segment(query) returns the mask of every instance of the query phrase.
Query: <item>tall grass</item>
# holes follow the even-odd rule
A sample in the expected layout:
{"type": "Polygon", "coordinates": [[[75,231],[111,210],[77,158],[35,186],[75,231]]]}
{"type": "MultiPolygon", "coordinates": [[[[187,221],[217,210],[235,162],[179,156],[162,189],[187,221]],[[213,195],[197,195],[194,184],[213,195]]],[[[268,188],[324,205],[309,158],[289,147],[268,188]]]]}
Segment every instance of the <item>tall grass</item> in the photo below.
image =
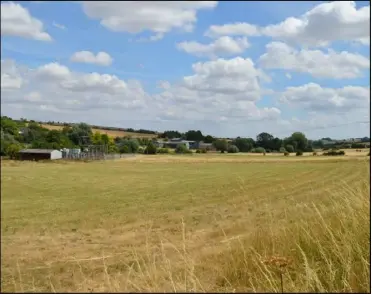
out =
{"type": "MultiPolygon", "coordinates": [[[[221,227],[224,237],[219,243],[207,244],[195,251],[189,251],[188,247],[192,242],[192,237],[187,231],[187,227],[182,221],[180,227],[182,238],[178,243],[173,240],[165,240],[161,235],[157,236],[157,242],[149,241],[154,232],[148,227],[148,238],[144,247],[132,249],[131,258],[114,257],[116,263],[106,263],[110,257],[100,256],[86,260],[71,260],[72,264],[70,268],[73,277],[68,284],[60,280],[55,268],[50,265],[50,275],[44,276],[50,286],[49,291],[106,291],[187,292],[224,291],[267,292],[370,292],[370,286],[370,191],[369,183],[363,182],[360,186],[352,188],[341,183],[338,189],[322,192],[322,201],[304,203],[296,205],[289,205],[280,212],[280,216],[273,213],[274,207],[267,206],[263,214],[262,225],[247,227],[244,235],[234,236],[234,230],[230,228],[228,233],[221,227]]],[[[32,286],[23,284],[23,274],[19,269],[14,278],[14,291],[33,291],[32,286]]]]}

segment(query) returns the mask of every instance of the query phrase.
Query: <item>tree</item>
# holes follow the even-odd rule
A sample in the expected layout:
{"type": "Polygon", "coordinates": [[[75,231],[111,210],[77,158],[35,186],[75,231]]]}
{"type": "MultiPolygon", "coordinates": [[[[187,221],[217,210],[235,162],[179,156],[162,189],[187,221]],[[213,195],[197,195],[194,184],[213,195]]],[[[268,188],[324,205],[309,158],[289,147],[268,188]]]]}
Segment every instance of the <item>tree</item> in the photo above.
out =
{"type": "Polygon", "coordinates": [[[294,149],[293,145],[287,144],[289,145],[285,145],[287,146],[285,147],[288,152],[290,153],[294,152],[295,149],[294,149]]]}
{"type": "Polygon", "coordinates": [[[261,147],[265,149],[271,149],[272,145],[272,140],[273,142],[274,138],[272,135],[265,132],[264,132],[257,135],[256,142],[257,147],[261,147]]]}
{"type": "Polygon", "coordinates": [[[144,152],[146,154],[155,154],[157,153],[157,149],[153,142],[149,142],[144,152]]]}
{"type": "Polygon", "coordinates": [[[228,153],[239,153],[239,149],[238,147],[234,145],[230,145],[228,148],[228,153]]]}
{"type": "Polygon", "coordinates": [[[234,145],[238,148],[240,152],[249,152],[253,148],[253,144],[252,139],[244,138],[237,137],[233,142],[233,146],[234,145]]]}
{"type": "Polygon", "coordinates": [[[11,158],[9,159],[16,159],[18,155],[18,153],[21,149],[21,148],[20,144],[13,144],[15,143],[8,145],[6,149],[5,150],[5,154],[11,158]]]}
{"type": "Polygon", "coordinates": [[[289,137],[287,141],[289,145],[290,144],[293,145],[295,149],[295,151],[300,150],[300,151],[304,151],[306,150],[308,145],[308,141],[305,135],[306,134],[304,134],[300,132],[295,132],[289,137]]]}
{"type": "Polygon", "coordinates": [[[214,139],[215,141],[214,137],[210,136],[212,135],[208,135],[204,137],[204,142],[207,143],[213,143],[214,139]]]}
{"type": "Polygon", "coordinates": [[[69,129],[68,134],[69,139],[76,145],[92,144],[92,135],[93,135],[91,127],[88,124],[84,123],[80,123],[78,124],[73,125],[71,129],[69,129]]]}
{"type": "Polygon", "coordinates": [[[228,147],[228,143],[227,141],[223,139],[215,140],[213,144],[217,151],[221,151],[219,152],[223,153],[226,151],[227,151],[228,147]]]}
{"type": "Polygon", "coordinates": [[[184,135],[185,139],[191,141],[203,141],[204,139],[204,137],[200,130],[197,131],[193,130],[188,130],[184,135]]]}

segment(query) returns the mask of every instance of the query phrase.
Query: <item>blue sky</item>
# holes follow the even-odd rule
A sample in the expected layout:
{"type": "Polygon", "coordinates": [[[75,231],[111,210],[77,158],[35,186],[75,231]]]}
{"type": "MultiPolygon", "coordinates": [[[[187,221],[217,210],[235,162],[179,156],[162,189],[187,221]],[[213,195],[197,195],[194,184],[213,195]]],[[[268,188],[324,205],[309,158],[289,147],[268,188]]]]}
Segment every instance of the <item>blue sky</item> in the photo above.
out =
{"type": "Polygon", "coordinates": [[[263,130],[281,137],[290,135],[292,131],[305,131],[312,138],[327,136],[338,138],[369,135],[369,123],[359,123],[369,121],[370,97],[370,53],[369,2],[321,2],[317,1],[271,2],[167,2],[163,3],[127,2],[8,2],[2,4],[1,34],[2,86],[2,114],[41,120],[82,121],[94,124],[162,130],[175,129],[182,131],[195,128],[217,136],[254,136],[263,130]],[[99,60],[97,55],[100,51],[107,55],[99,60]]]}

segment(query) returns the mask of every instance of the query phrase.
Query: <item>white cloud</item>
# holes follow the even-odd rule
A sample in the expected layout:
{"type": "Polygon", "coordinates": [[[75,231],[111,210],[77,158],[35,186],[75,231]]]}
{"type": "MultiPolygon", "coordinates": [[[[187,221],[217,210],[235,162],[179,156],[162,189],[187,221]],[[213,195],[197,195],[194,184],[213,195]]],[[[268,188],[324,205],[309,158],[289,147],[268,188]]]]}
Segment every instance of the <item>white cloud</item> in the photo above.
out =
{"type": "Polygon", "coordinates": [[[187,53],[200,57],[205,56],[212,58],[216,58],[218,56],[226,56],[237,55],[245,51],[250,45],[246,37],[240,38],[236,38],[234,39],[228,36],[224,36],[219,38],[213,42],[209,44],[202,44],[198,42],[193,41],[189,42],[182,42],[177,44],[177,48],[186,52],[187,53]]]}
{"type": "MultiPolygon", "coordinates": [[[[72,110],[77,111],[88,111],[101,108],[104,109],[110,108],[121,109],[140,109],[145,107],[148,96],[139,82],[133,80],[125,81],[113,75],[93,73],[89,74],[70,71],[67,67],[56,63],[50,63],[27,71],[23,71],[20,78],[28,83],[23,83],[18,87],[12,91],[6,91],[2,86],[2,104],[10,105],[24,105],[28,107],[33,107],[38,109],[42,106],[44,110],[52,111],[56,109],[67,112],[72,110]]],[[[2,67],[2,74],[12,75],[11,67],[2,67]]]]}
{"type": "Polygon", "coordinates": [[[53,22],[53,26],[63,30],[67,29],[65,28],[67,27],[63,25],[55,22],[53,22]]]}
{"type": "Polygon", "coordinates": [[[355,1],[334,1],[320,4],[300,17],[290,17],[278,24],[266,26],[262,29],[262,33],[271,37],[289,42],[312,46],[326,46],[335,41],[357,41],[368,45],[370,38],[370,6],[365,6],[357,10],[355,1]]]}
{"type": "Polygon", "coordinates": [[[292,78],[291,74],[287,73],[284,75],[288,78],[286,79],[292,79],[292,78]]]}
{"type": "Polygon", "coordinates": [[[258,36],[260,35],[259,28],[256,26],[248,23],[244,23],[240,22],[241,23],[236,23],[220,25],[214,25],[210,26],[208,30],[205,32],[205,36],[211,37],[214,38],[220,36],[226,35],[229,36],[258,36]]]}
{"type": "Polygon", "coordinates": [[[182,1],[178,2],[162,1],[156,1],[152,2],[148,1],[130,1],[124,2],[103,1],[99,2],[85,1],[82,3],[84,11],[88,17],[95,19],[99,19],[102,25],[108,29],[117,32],[126,32],[134,34],[146,31],[150,31],[155,33],[154,39],[160,38],[166,33],[176,28],[186,31],[192,31],[197,19],[196,15],[198,10],[205,9],[212,9],[217,5],[217,1],[182,1]]]}
{"type": "Polygon", "coordinates": [[[51,41],[52,39],[50,35],[44,31],[43,27],[43,23],[39,20],[31,16],[28,10],[20,5],[12,2],[1,2],[1,34],[7,36],[15,36],[37,40],[44,41],[51,41]]]}
{"type": "Polygon", "coordinates": [[[112,64],[113,59],[112,58],[108,53],[104,52],[100,52],[95,55],[92,52],[88,51],[81,51],[74,53],[71,58],[71,61],[75,62],[88,63],[104,66],[108,66],[112,64]]]}
{"type": "Polygon", "coordinates": [[[259,63],[263,68],[291,70],[297,72],[307,73],[315,77],[320,78],[349,79],[363,76],[363,71],[370,67],[370,60],[362,55],[350,53],[345,51],[339,53],[330,49],[329,48],[327,54],[319,50],[309,50],[303,49],[299,51],[281,42],[273,42],[265,46],[268,51],[259,58],[259,63]]]}
{"type": "Polygon", "coordinates": [[[280,115],[280,110],[276,108],[258,108],[255,103],[260,97],[263,91],[260,85],[260,78],[263,74],[257,69],[256,69],[252,60],[238,57],[229,60],[221,59],[201,63],[197,63],[192,66],[194,73],[193,75],[184,77],[180,82],[173,84],[160,94],[154,96],[157,106],[160,119],[168,120],[172,118],[184,119],[198,121],[213,121],[219,117],[223,117],[233,123],[239,120],[245,121],[271,119],[277,119],[280,115]]]}
{"type": "Polygon", "coordinates": [[[1,90],[13,90],[20,89],[22,85],[23,81],[23,80],[17,67],[16,66],[15,62],[11,60],[1,60],[1,90]]]}
{"type": "Polygon", "coordinates": [[[365,109],[369,107],[370,97],[370,87],[346,86],[342,88],[323,88],[319,85],[314,83],[310,83],[305,85],[297,87],[288,87],[279,97],[280,102],[289,104],[306,110],[318,112],[337,113],[348,112],[354,109],[365,109]]]}

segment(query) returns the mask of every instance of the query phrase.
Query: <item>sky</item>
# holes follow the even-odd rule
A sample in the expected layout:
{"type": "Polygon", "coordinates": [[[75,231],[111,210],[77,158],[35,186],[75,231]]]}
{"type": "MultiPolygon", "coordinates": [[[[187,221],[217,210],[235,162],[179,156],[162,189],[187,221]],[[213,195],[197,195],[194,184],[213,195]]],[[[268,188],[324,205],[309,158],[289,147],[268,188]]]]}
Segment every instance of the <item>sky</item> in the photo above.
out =
{"type": "Polygon", "coordinates": [[[181,1],[65,2],[39,1],[17,2],[1,1],[1,114],[16,118],[24,118],[45,121],[82,122],[105,126],[154,130],[158,131],[171,130],[186,131],[191,129],[200,130],[205,134],[224,137],[254,137],[261,132],[267,132],[279,137],[285,137],[296,131],[302,131],[312,140],[323,137],[344,138],[370,136],[370,7],[368,1],[344,1],[340,2],[302,1],[249,2],[181,1]]]}

